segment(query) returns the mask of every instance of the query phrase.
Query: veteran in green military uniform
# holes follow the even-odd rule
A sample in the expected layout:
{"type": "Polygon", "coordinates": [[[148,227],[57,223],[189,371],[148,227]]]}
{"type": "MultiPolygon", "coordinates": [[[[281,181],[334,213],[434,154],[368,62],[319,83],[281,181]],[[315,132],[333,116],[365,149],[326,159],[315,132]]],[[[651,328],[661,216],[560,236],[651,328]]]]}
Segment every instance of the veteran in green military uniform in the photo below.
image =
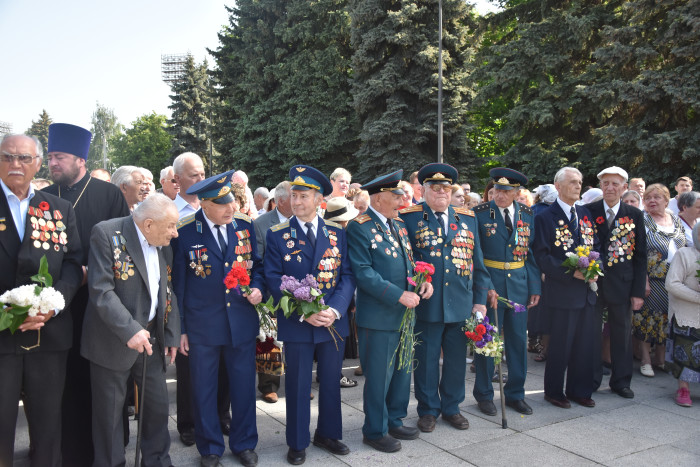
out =
{"type": "Polygon", "coordinates": [[[423,187],[424,202],[402,210],[400,216],[404,220],[413,249],[415,261],[426,261],[435,267],[433,278],[434,294],[431,299],[420,303],[416,310],[416,331],[418,343],[415,354],[417,362],[414,372],[415,395],[418,400],[418,428],[424,432],[433,432],[439,415],[453,427],[463,430],[469,428],[469,421],[460,413],[459,406],[465,399],[465,387],[467,339],[462,328],[466,319],[475,311],[486,313],[485,305],[490,281],[483,262],[479,241],[479,234],[473,212],[465,208],[455,208],[451,206],[451,184],[458,179],[458,171],[448,164],[432,163],[421,168],[418,174],[418,181],[423,187]],[[443,352],[443,364],[441,372],[439,363],[441,348],[443,352]]]}
{"type": "MultiPolygon", "coordinates": [[[[495,194],[491,201],[476,206],[474,210],[478,224],[484,261],[491,279],[490,302],[498,295],[529,308],[538,304],[541,291],[540,271],[530,251],[530,243],[534,235],[534,215],[529,207],[515,201],[519,188],[528,182],[527,177],[518,171],[506,168],[493,168],[489,173],[494,182],[495,194]]],[[[504,336],[509,375],[504,392],[506,404],[520,413],[530,415],[533,409],[524,401],[524,388],[527,366],[526,342],[527,338],[527,312],[498,303],[498,322],[504,336]]],[[[496,415],[497,411],[493,401],[492,379],[494,372],[494,360],[480,355],[475,355],[476,378],[473,394],[481,411],[487,415],[496,415]]],[[[490,308],[488,314],[493,323],[494,309],[490,308]]]]}

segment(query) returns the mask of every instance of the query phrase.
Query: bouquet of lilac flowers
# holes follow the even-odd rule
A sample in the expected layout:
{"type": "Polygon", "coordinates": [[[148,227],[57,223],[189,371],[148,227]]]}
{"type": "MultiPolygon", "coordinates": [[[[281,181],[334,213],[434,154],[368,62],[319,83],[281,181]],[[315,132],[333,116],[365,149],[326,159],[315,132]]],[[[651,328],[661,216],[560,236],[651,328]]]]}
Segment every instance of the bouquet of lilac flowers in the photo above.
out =
{"type": "MultiPolygon", "coordinates": [[[[283,275],[281,281],[280,290],[284,293],[278,305],[282,310],[287,319],[295,312],[300,316],[300,321],[329,308],[325,303],[323,299],[324,295],[321,291],[316,280],[312,275],[308,275],[300,281],[291,276],[283,275]]],[[[343,340],[333,325],[328,327],[337,349],[337,339],[343,340]]]]}
{"type": "Polygon", "coordinates": [[[571,252],[567,253],[567,257],[562,265],[567,268],[567,272],[573,273],[579,270],[593,291],[597,293],[598,285],[594,282],[590,282],[591,280],[604,275],[600,267],[599,253],[593,250],[588,246],[581,245],[575,248],[575,252],[571,252]]]}
{"type": "Polygon", "coordinates": [[[515,302],[504,297],[499,297],[496,299],[507,307],[509,308],[513,308],[515,313],[523,312],[527,311],[527,307],[525,305],[519,304],[515,302]]]}

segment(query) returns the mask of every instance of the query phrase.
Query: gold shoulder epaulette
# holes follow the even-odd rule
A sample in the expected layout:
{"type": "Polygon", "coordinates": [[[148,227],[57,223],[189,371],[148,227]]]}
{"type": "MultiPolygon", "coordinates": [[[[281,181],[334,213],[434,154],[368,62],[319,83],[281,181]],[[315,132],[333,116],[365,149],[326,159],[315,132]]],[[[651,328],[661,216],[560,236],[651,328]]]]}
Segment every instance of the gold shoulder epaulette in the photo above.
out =
{"type": "Polygon", "coordinates": [[[393,220],[397,221],[398,222],[404,223],[404,220],[397,216],[397,218],[396,216],[393,220]]]}
{"type": "Polygon", "coordinates": [[[370,220],[372,218],[367,214],[363,214],[353,219],[356,223],[362,224],[370,220]]]}
{"type": "Polygon", "coordinates": [[[473,211],[477,213],[482,211],[488,209],[489,205],[488,201],[483,203],[479,204],[478,205],[474,207],[473,211]]]}
{"type": "Polygon", "coordinates": [[[342,226],[339,224],[332,221],[324,220],[325,224],[328,226],[333,227],[338,229],[342,229],[342,226]]]}
{"type": "Polygon", "coordinates": [[[275,232],[288,227],[289,225],[289,221],[287,221],[282,223],[274,225],[269,229],[273,231],[274,232],[275,232]]]}
{"type": "Polygon", "coordinates": [[[421,205],[414,205],[410,206],[400,210],[399,212],[402,214],[414,212],[422,212],[423,210],[423,206],[421,205]]]}
{"type": "Polygon", "coordinates": [[[181,218],[178,222],[176,228],[179,229],[193,222],[195,218],[195,214],[194,213],[181,218]]]}
{"type": "Polygon", "coordinates": [[[252,223],[252,218],[242,213],[238,212],[234,213],[234,218],[240,219],[245,221],[249,223],[252,223]]]}
{"type": "Polygon", "coordinates": [[[456,213],[465,215],[469,216],[474,217],[474,211],[464,207],[456,207],[458,208],[454,208],[454,209],[456,213]]]}

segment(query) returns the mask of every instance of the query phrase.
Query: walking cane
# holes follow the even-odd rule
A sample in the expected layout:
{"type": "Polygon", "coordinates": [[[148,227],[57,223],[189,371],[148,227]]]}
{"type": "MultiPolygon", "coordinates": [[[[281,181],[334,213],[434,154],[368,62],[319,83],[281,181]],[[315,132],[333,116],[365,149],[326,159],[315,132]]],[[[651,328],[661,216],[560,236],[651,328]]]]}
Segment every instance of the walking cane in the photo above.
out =
{"type": "MultiPolygon", "coordinates": [[[[503,378],[501,358],[498,364],[498,375],[499,381],[500,397],[502,417],[502,428],[507,430],[507,421],[505,407],[505,403],[503,383],[503,378]]],[[[494,316],[495,314],[495,322],[496,326],[500,334],[500,329],[498,317],[498,308],[496,306],[494,316]]]]}
{"type": "MultiPolygon", "coordinates": [[[[144,418],[145,398],[146,379],[147,359],[148,355],[144,347],[143,356],[142,376],[141,380],[139,402],[140,400],[139,415],[137,429],[137,435],[135,459],[134,467],[140,467],[140,449],[142,433],[142,423],[144,418]]],[[[155,346],[156,340],[154,337],[149,338],[149,343],[153,346],[155,346]]]]}

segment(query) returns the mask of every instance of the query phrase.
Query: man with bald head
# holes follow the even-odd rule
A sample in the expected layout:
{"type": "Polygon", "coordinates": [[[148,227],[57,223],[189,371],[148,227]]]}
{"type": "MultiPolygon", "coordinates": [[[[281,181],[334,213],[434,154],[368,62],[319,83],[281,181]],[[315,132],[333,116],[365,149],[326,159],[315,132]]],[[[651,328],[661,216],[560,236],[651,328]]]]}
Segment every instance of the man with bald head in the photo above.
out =
{"type": "Polygon", "coordinates": [[[185,152],[176,157],[173,163],[174,178],[176,182],[180,186],[180,190],[174,200],[176,204],[179,214],[179,219],[194,213],[199,209],[199,200],[196,195],[187,194],[187,190],[196,183],[205,179],[205,173],[203,163],[201,157],[194,153],[190,152],[185,152]]]}

